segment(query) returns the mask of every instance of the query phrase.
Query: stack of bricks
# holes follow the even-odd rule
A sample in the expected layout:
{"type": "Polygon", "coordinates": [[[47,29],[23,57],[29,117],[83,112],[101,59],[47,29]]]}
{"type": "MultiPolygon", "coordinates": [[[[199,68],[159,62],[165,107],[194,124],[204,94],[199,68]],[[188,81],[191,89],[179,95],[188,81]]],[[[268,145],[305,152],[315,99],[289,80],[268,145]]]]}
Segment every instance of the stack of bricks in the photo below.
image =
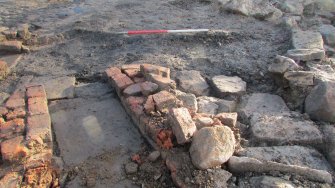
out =
{"type": "Polygon", "coordinates": [[[121,69],[116,67],[110,67],[105,71],[110,82],[115,89],[121,101],[127,112],[131,117],[133,121],[137,126],[142,134],[148,141],[151,145],[157,149],[162,148],[169,149],[173,146],[172,141],[172,130],[167,121],[168,110],[173,107],[177,107],[177,99],[173,92],[176,83],[170,79],[170,69],[164,67],[148,64],[131,64],[122,66],[121,69]]]}
{"type": "Polygon", "coordinates": [[[46,94],[43,85],[33,85],[27,87],[25,91],[18,90],[11,95],[4,105],[5,106],[0,107],[0,133],[2,166],[16,167],[14,171],[8,172],[0,181],[0,187],[58,187],[57,173],[52,164],[53,146],[51,123],[50,117],[48,109],[46,94]]]}

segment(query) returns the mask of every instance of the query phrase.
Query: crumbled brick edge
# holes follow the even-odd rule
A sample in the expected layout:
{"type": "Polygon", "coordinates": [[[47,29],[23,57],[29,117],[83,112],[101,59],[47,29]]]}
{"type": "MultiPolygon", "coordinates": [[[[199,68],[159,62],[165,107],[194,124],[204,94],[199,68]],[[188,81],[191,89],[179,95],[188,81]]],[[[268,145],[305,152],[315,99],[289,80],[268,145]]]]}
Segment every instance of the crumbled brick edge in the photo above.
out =
{"type": "Polygon", "coordinates": [[[60,169],[54,161],[53,154],[53,142],[51,124],[51,120],[48,108],[46,93],[43,85],[30,85],[24,90],[18,90],[13,93],[2,107],[0,107],[0,139],[2,163],[6,166],[11,167],[11,170],[6,171],[6,174],[1,174],[2,178],[0,181],[1,186],[33,187],[59,187],[59,183],[58,178],[60,173],[60,169]]]}

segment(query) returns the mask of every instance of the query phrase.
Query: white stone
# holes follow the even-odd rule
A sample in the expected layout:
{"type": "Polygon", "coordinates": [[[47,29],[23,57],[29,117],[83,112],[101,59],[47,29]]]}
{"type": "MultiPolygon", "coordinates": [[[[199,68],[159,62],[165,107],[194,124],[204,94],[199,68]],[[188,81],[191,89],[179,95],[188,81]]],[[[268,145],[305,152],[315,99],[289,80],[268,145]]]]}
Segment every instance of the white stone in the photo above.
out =
{"type": "Polygon", "coordinates": [[[213,127],[206,127],[201,129],[195,133],[192,144],[190,150],[190,154],[192,159],[192,163],[199,169],[206,169],[214,167],[222,164],[226,162],[233,155],[235,148],[235,138],[233,133],[229,127],[223,126],[217,126],[213,127]]]}
{"type": "Polygon", "coordinates": [[[215,91],[218,96],[223,98],[224,97],[228,95],[239,95],[237,96],[244,94],[246,91],[246,82],[245,82],[240,78],[236,76],[232,77],[221,75],[217,76],[212,77],[212,81],[214,88],[215,91]]]}
{"type": "Polygon", "coordinates": [[[176,91],[176,95],[177,99],[178,99],[183,102],[183,106],[190,110],[191,112],[196,113],[198,111],[198,107],[197,100],[195,95],[190,93],[185,93],[181,91],[177,90],[176,91]]]}
{"type": "Polygon", "coordinates": [[[187,108],[172,108],[169,113],[169,122],[172,128],[174,134],[177,140],[178,144],[183,144],[189,142],[194,133],[197,129],[195,123],[194,123],[190,114],[187,108]]]}

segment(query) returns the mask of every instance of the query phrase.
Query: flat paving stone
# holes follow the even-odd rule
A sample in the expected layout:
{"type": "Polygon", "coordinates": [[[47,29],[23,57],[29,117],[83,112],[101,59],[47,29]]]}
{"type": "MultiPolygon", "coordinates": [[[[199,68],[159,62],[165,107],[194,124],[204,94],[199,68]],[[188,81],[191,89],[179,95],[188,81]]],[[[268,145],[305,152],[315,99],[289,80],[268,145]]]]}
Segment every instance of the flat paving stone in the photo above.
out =
{"type": "Polygon", "coordinates": [[[75,96],[78,97],[85,97],[83,98],[90,97],[99,97],[107,94],[113,91],[109,84],[97,82],[94,83],[79,83],[79,84],[75,86],[75,96]]]}
{"type": "MultiPolygon", "coordinates": [[[[142,143],[142,139],[139,133],[128,117],[126,113],[119,102],[114,98],[109,97],[109,98],[98,100],[73,99],[57,101],[53,101],[50,108],[52,121],[61,155],[66,165],[73,165],[78,164],[86,160],[87,158],[95,156],[105,151],[113,151],[119,147],[124,148],[130,151],[134,151],[140,148],[140,144],[142,143]]],[[[126,158],[130,156],[123,156],[126,158]]],[[[122,155],[119,152],[118,155],[122,155]]]]}
{"type": "Polygon", "coordinates": [[[288,165],[295,165],[315,169],[329,171],[333,171],[330,165],[321,153],[314,149],[301,146],[277,146],[273,147],[250,147],[246,148],[237,154],[240,156],[254,158],[263,161],[271,161],[280,163],[288,165]]]}
{"type": "Polygon", "coordinates": [[[72,77],[65,76],[61,77],[36,77],[32,79],[30,83],[33,84],[43,84],[47,94],[47,99],[50,100],[68,98],[74,98],[75,77],[72,77]]]}

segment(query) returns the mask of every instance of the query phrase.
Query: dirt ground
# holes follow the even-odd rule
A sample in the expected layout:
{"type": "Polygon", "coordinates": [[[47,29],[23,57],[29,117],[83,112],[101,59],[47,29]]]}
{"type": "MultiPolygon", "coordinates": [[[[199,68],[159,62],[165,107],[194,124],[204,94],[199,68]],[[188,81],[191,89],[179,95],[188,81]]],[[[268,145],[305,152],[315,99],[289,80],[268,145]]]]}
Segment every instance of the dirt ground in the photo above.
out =
{"type": "MultiPolygon", "coordinates": [[[[257,20],[253,18],[220,12],[214,3],[204,0],[169,0],[165,1],[149,0],[76,0],[69,1],[55,0],[20,0],[16,1],[8,0],[0,0],[0,25],[9,27],[24,23],[30,23],[32,32],[42,35],[61,35],[65,38],[60,42],[41,47],[32,48],[32,52],[24,55],[12,74],[5,80],[0,82],[0,92],[13,93],[20,78],[27,75],[38,76],[75,76],[78,83],[102,82],[102,73],[108,66],[127,64],[137,61],[166,66],[173,70],[200,70],[205,78],[221,74],[241,77],[248,85],[248,92],[276,93],[276,89],[267,72],[268,66],[277,54],[284,54],[290,46],[290,32],[275,23],[257,20]],[[189,35],[167,35],[133,36],[115,35],[114,32],[137,29],[183,29],[185,28],[203,28],[215,30],[220,30],[216,33],[189,35]],[[222,30],[229,31],[229,35],[222,30]]],[[[119,147],[88,158],[75,165],[66,165],[65,187],[91,186],[102,187],[173,187],[169,173],[167,169],[161,160],[143,167],[138,174],[130,176],[120,172],[116,172],[107,168],[113,163],[128,163],[133,153],[125,152],[119,147]]],[[[144,142],[136,150],[145,158],[152,149],[144,142]]]]}

